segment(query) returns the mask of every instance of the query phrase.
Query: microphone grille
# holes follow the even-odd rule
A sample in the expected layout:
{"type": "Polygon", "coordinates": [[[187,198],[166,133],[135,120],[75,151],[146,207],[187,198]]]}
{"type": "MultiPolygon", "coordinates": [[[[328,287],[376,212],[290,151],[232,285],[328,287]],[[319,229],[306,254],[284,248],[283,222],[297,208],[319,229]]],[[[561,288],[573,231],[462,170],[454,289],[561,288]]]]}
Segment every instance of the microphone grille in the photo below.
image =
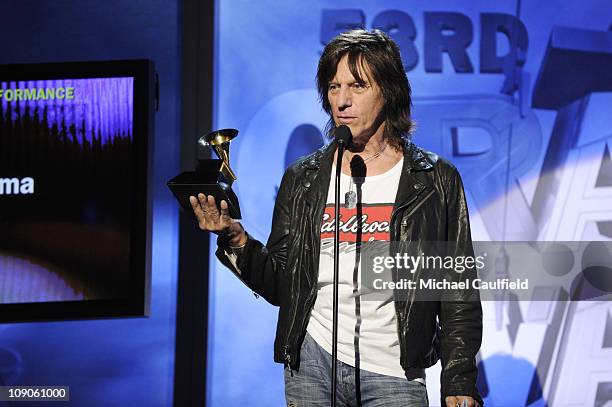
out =
{"type": "Polygon", "coordinates": [[[340,145],[347,147],[350,143],[352,139],[352,135],[349,127],[345,125],[341,125],[336,128],[335,133],[334,132],[336,142],[340,145]]]}

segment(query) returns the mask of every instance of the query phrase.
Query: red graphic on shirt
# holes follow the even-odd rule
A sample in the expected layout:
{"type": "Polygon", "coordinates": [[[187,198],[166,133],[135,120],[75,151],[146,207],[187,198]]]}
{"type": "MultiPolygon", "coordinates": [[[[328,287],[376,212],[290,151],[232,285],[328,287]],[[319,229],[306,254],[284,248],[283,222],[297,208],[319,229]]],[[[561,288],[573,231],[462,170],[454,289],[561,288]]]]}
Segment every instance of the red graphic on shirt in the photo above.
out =
{"type": "MultiPolygon", "coordinates": [[[[340,234],[340,242],[357,242],[358,231],[361,230],[360,242],[375,241],[390,241],[389,227],[393,204],[364,204],[350,210],[341,205],[339,226],[340,234]]],[[[335,227],[334,210],[334,204],[327,204],[324,212],[321,230],[321,240],[330,238],[333,239],[335,227]]]]}

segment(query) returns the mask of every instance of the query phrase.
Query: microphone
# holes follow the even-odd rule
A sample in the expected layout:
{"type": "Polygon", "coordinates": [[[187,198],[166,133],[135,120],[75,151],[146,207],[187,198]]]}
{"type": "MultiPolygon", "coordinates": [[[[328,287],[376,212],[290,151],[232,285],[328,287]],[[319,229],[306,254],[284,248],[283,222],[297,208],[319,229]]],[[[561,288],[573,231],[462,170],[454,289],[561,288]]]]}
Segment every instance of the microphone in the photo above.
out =
{"type": "Polygon", "coordinates": [[[352,140],[352,135],[351,131],[349,127],[345,125],[340,125],[342,126],[337,127],[335,133],[335,140],[339,147],[344,149],[348,147],[352,140]]]}
{"type": "Polygon", "coordinates": [[[336,160],[335,189],[334,220],[334,250],[333,263],[334,267],[333,272],[333,305],[332,312],[333,316],[332,329],[332,383],[331,406],[336,407],[337,389],[337,355],[338,333],[338,301],[339,279],[339,226],[340,218],[339,214],[340,204],[340,184],[342,161],[342,157],[345,150],[351,142],[352,138],[352,134],[349,127],[345,125],[341,125],[336,128],[334,134],[338,149],[336,160]]]}

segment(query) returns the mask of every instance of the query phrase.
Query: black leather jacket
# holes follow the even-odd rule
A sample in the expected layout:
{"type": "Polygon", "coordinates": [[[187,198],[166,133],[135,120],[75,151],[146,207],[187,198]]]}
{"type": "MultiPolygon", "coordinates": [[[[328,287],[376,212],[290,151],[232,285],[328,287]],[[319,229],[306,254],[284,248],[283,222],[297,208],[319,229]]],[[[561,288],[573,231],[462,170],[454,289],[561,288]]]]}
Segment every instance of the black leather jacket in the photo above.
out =
{"type": "MultiPolygon", "coordinates": [[[[227,247],[223,239],[218,239],[217,257],[241,279],[249,288],[272,304],[280,307],[274,347],[274,360],[295,370],[299,364],[299,352],[317,292],[321,224],[330,181],[335,144],[331,143],[293,164],[284,174],[275,204],[271,234],[266,245],[250,237],[245,247],[238,252],[235,268],[226,254],[227,247]]],[[[401,365],[409,377],[414,370],[431,366],[441,359],[442,363],[441,386],[442,406],[447,395],[470,395],[482,404],[476,385],[477,370],[475,357],[480,347],[482,334],[482,313],[480,301],[467,301],[459,291],[444,301],[395,300],[395,305],[401,354],[401,365]]],[[[468,213],[461,179],[455,167],[432,153],[427,152],[408,142],[404,147],[403,167],[391,221],[391,241],[433,242],[438,241],[456,242],[464,250],[472,252],[468,213]]]]}

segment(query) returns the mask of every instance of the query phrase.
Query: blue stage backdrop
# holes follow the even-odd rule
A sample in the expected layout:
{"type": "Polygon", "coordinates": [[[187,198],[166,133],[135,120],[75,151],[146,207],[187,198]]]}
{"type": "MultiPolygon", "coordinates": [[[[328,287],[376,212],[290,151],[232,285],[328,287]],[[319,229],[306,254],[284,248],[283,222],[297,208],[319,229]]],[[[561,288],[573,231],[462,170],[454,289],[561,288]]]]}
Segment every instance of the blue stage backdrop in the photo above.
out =
{"type": "MultiPolygon", "coordinates": [[[[153,220],[151,318],[9,324],[0,325],[0,385],[57,385],[70,386],[70,406],[167,406],[172,404],[177,260],[177,207],[165,184],[178,170],[179,139],[178,135],[178,23],[179,1],[139,0],[129,2],[118,0],[102,2],[90,0],[58,1],[18,1],[0,0],[0,36],[4,39],[0,56],[0,64],[75,61],[90,60],[153,59],[160,77],[160,109],[156,116],[154,147],[154,162],[151,178],[153,220]]],[[[102,135],[104,142],[109,142],[116,126],[131,132],[124,116],[113,114],[114,120],[100,120],[86,116],[92,127],[87,129],[102,135]]],[[[96,97],[96,87],[104,84],[91,82],[90,97],[96,97]]],[[[42,403],[46,405],[68,405],[64,403],[42,403]]],[[[128,115],[133,106],[126,106],[128,115]]],[[[9,405],[0,401],[0,406],[9,405]]]]}
{"type": "MultiPolygon", "coordinates": [[[[609,119],[612,102],[612,10],[609,0],[569,0],[501,2],[479,1],[353,1],[309,0],[280,1],[217,1],[215,128],[236,127],[241,133],[232,145],[232,164],[239,178],[236,184],[246,229],[259,240],[267,240],[275,195],[284,169],[299,156],[309,153],[326,142],[321,132],[327,119],[318,102],[314,84],[317,62],[325,42],[348,27],[379,28],[389,33],[400,46],[414,95],[415,143],[448,158],[458,167],[465,181],[474,240],[555,241],[612,240],[612,128],[609,119]]],[[[612,399],[612,306],[606,302],[539,302],[484,302],[484,338],[480,356],[480,386],[488,406],[599,406],[612,399]]],[[[263,406],[283,405],[282,366],[272,362],[277,309],[257,298],[213,258],[211,265],[209,399],[211,406],[243,404],[263,406]]],[[[439,403],[439,364],[429,370],[427,385],[432,406],[439,403]]]]}

